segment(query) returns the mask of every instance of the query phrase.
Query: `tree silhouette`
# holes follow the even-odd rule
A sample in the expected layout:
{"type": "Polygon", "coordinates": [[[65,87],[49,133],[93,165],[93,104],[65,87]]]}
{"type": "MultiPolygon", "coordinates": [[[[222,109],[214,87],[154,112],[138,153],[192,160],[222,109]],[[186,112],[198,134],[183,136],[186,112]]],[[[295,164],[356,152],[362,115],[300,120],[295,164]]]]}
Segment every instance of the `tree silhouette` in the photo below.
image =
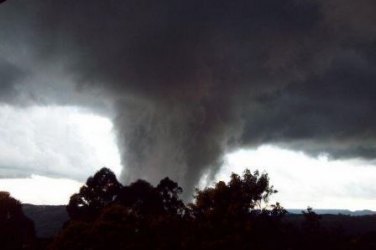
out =
{"type": "Polygon", "coordinates": [[[115,202],[129,208],[134,213],[138,216],[162,215],[181,216],[186,212],[186,208],[183,202],[179,197],[182,192],[182,188],[175,182],[166,177],[160,181],[156,188],[146,181],[142,180],[138,180],[128,186],[124,186],[119,192],[118,196],[116,197],[115,202]]]}
{"type": "Polygon", "coordinates": [[[279,232],[277,228],[286,212],[279,204],[274,205],[273,210],[267,209],[266,205],[270,196],[277,191],[269,183],[269,178],[266,173],[261,174],[257,171],[252,173],[248,170],[245,170],[242,176],[233,173],[229,182],[227,183],[220,181],[213,187],[209,187],[202,190],[197,190],[194,202],[189,205],[193,216],[194,226],[196,234],[195,238],[200,249],[227,249],[231,248],[248,249],[268,249],[268,243],[280,244],[282,237],[276,239],[279,232]],[[271,242],[266,239],[266,235],[269,237],[275,237],[275,241],[271,242]]]}
{"type": "Polygon", "coordinates": [[[35,236],[34,223],[23,214],[21,203],[10,196],[9,192],[0,192],[0,249],[33,249],[34,241],[35,236]]]}
{"type": "Polygon", "coordinates": [[[139,180],[127,186],[121,186],[111,191],[110,195],[106,195],[109,189],[104,188],[110,183],[116,183],[114,177],[108,178],[99,178],[108,175],[108,171],[102,169],[89,179],[86,185],[80,189],[80,193],[73,195],[68,207],[71,212],[71,220],[55,240],[53,244],[53,249],[121,249],[127,247],[131,249],[151,249],[157,245],[165,247],[160,249],[179,249],[182,231],[184,227],[183,216],[187,210],[183,202],[179,197],[183,189],[175,182],[166,177],[155,187],[145,180],[139,180]]]}
{"type": "Polygon", "coordinates": [[[268,174],[261,174],[257,171],[252,173],[247,169],[242,176],[233,173],[228,183],[221,181],[210,187],[197,191],[194,202],[187,207],[180,198],[183,189],[175,182],[166,177],[156,187],[143,180],[138,180],[126,186],[121,186],[117,181],[115,176],[107,169],[102,169],[87,181],[86,185],[82,187],[79,193],[72,196],[68,209],[72,219],[55,240],[53,245],[53,249],[224,249],[234,248],[243,249],[274,249],[278,245],[283,245],[284,234],[281,228],[281,220],[287,212],[278,203],[267,208],[268,197],[277,191],[269,184],[268,174]],[[273,237],[273,242],[267,239],[273,237]]]}
{"type": "Polygon", "coordinates": [[[124,206],[136,216],[142,218],[153,215],[162,213],[163,209],[162,203],[157,191],[149,182],[142,180],[138,180],[130,185],[124,187],[120,190],[119,194],[116,199],[116,203],[118,203],[124,206]]]}
{"type": "Polygon", "coordinates": [[[303,228],[307,233],[311,234],[316,233],[318,232],[320,228],[320,224],[321,216],[315,213],[313,209],[310,206],[309,208],[308,206],[307,211],[302,211],[302,212],[304,216],[303,228]]]}
{"type": "Polygon", "coordinates": [[[270,195],[276,192],[269,184],[269,178],[266,173],[260,175],[258,171],[256,171],[252,174],[249,170],[245,170],[242,177],[236,174],[232,174],[231,179],[227,184],[222,181],[218,182],[214,187],[205,188],[204,190],[197,190],[194,203],[190,205],[195,216],[200,217],[213,218],[217,220],[220,218],[230,217],[233,219],[246,217],[252,210],[256,208],[260,210],[262,209],[262,201],[267,202],[270,195]]]}
{"type": "Polygon", "coordinates": [[[71,219],[87,220],[91,220],[98,216],[100,212],[106,205],[115,200],[122,186],[118,181],[114,173],[110,169],[106,168],[102,168],[93,176],[88,178],[86,185],[82,186],[79,192],[71,196],[69,203],[67,206],[67,211],[71,219]]]}
{"type": "Polygon", "coordinates": [[[171,215],[184,215],[186,212],[186,208],[183,201],[178,197],[182,194],[183,190],[178,184],[167,177],[163,179],[162,179],[158,185],[157,185],[156,189],[161,199],[162,204],[163,206],[163,210],[167,213],[171,215]]]}
{"type": "MultiPolygon", "coordinates": [[[[325,228],[320,224],[321,217],[310,208],[301,215],[289,215],[291,219],[295,220],[295,225],[285,221],[287,212],[279,203],[268,205],[268,198],[276,192],[269,182],[268,174],[264,173],[245,171],[242,176],[233,173],[229,182],[218,181],[213,187],[197,190],[194,201],[186,206],[180,198],[182,190],[177,183],[166,177],[155,187],[145,180],[138,180],[126,186],[121,186],[117,181],[115,175],[107,169],[102,169],[97,173],[88,179],[87,184],[81,188],[80,193],[73,195],[70,204],[72,219],[57,236],[51,245],[51,249],[128,249],[139,250],[143,249],[184,250],[197,249],[202,250],[229,249],[280,250],[299,250],[303,249],[312,250],[320,249],[341,250],[370,250],[376,248],[375,232],[357,235],[348,235],[335,230],[325,228]],[[302,222],[301,228],[297,222],[302,222]]],[[[13,211],[19,211],[19,204],[13,200],[6,206],[13,211]]],[[[4,231],[8,238],[16,231],[4,231]]],[[[4,220],[5,210],[0,206],[4,220]]],[[[9,195],[2,195],[9,200],[9,195]]]]}
{"type": "MultiPolygon", "coordinates": [[[[299,247],[303,249],[311,250],[322,249],[338,249],[337,246],[339,245],[338,242],[334,242],[331,240],[335,239],[331,233],[331,232],[327,231],[322,227],[320,222],[322,217],[316,213],[314,211],[311,207],[307,207],[306,211],[302,211],[303,216],[303,220],[301,224],[301,228],[299,240],[299,247]]],[[[347,248],[338,248],[341,249],[348,249],[347,248]]]]}

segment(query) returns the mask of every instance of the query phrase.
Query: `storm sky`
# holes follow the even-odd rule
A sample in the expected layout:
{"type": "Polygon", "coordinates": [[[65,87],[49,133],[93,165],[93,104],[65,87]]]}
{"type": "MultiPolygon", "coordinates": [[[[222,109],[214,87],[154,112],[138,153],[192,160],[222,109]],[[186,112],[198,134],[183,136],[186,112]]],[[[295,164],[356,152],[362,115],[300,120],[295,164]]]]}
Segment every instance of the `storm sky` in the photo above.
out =
{"type": "Polygon", "coordinates": [[[92,168],[97,159],[77,143],[73,132],[71,140],[77,148],[73,154],[69,147],[62,145],[67,139],[66,128],[56,131],[54,126],[38,122],[28,110],[49,109],[48,120],[56,124],[67,119],[66,109],[102,117],[110,121],[117,148],[122,168],[119,175],[124,184],[142,177],[154,183],[168,175],[181,184],[189,196],[204,175],[209,180],[214,179],[226,163],[226,155],[241,149],[255,149],[263,145],[272,145],[292,152],[299,151],[313,158],[324,155],[331,161],[359,161],[373,167],[376,156],[376,83],[376,2],[372,0],[232,0],[193,0],[187,1],[164,0],[158,1],[134,0],[84,1],[8,0],[0,5],[0,130],[0,139],[4,150],[12,145],[20,150],[0,154],[0,178],[25,177],[35,174],[50,177],[61,177],[82,181],[90,174],[82,168],[92,168]],[[35,124],[33,139],[26,135],[27,140],[17,139],[17,134],[35,124]],[[17,130],[9,122],[16,112],[22,112],[15,121],[17,130]],[[61,135],[43,146],[53,132],[61,135]],[[35,152],[35,147],[28,147],[28,142],[44,149],[35,152]],[[18,160],[25,155],[30,157],[24,161],[18,160]]]}

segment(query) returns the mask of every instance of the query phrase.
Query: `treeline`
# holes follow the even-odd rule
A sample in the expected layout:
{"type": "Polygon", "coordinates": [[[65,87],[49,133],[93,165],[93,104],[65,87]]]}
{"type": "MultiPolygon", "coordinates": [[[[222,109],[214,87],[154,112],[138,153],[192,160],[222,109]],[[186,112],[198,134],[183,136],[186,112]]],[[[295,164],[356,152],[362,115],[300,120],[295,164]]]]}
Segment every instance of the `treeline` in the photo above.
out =
{"type": "Polygon", "coordinates": [[[177,183],[165,177],[156,187],[141,179],[127,186],[121,185],[109,169],[103,168],[90,178],[77,194],[72,195],[67,210],[70,218],[61,230],[54,238],[47,241],[35,239],[32,222],[25,217],[18,202],[4,193],[0,196],[0,249],[113,249],[220,249],[290,250],[313,249],[376,249],[376,232],[371,232],[359,235],[346,235],[341,228],[326,229],[320,223],[321,218],[310,208],[304,212],[304,219],[300,225],[289,224],[284,220],[288,212],[278,203],[268,205],[268,199],[276,192],[269,182],[268,175],[246,170],[242,175],[232,174],[230,181],[226,183],[221,181],[210,187],[200,190],[196,190],[193,202],[186,205],[181,199],[182,189],[177,183]],[[15,204],[10,208],[4,200],[15,204]],[[18,211],[11,217],[12,211],[18,211]],[[2,241],[9,238],[14,241],[2,241]]]}
{"type": "Polygon", "coordinates": [[[284,209],[276,204],[272,210],[261,209],[262,202],[266,202],[270,195],[275,192],[269,184],[268,175],[256,172],[252,173],[247,170],[242,177],[233,174],[229,183],[219,182],[212,188],[197,190],[194,203],[186,205],[180,198],[183,189],[175,182],[166,177],[155,187],[143,180],[139,180],[127,186],[122,186],[110,170],[104,168],[88,180],[78,193],[73,195],[67,208],[71,220],[55,240],[52,248],[59,249],[184,249],[212,249],[221,247],[246,246],[255,245],[256,241],[251,243],[248,234],[263,234],[260,230],[266,226],[274,230],[278,230],[279,221],[285,213],[284,209]],[[262,225],[260,218],[264,216],[268,225],[262,225]],[[253,227],[253,223],[261,224],[253,227]]]}

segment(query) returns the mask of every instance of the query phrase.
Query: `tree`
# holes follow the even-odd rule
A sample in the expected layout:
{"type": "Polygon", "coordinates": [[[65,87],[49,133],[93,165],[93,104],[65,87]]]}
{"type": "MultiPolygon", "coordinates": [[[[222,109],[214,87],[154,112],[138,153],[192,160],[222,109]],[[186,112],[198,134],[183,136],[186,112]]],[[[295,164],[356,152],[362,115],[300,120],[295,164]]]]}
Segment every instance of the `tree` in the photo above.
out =
{"type": "Polygon", "coordinates": [[[165,178],[161,180],[159,184],[157,185],[156,189],[161,199],[162,204],[163,206],[163,210],[167,213],[171,215],[184,215],[186,211],[186,208],[183,201],[178,197],[182,194],[183,190],[178,184],[167,177],[165,177],[165,178]]]}
{"type": "Polygon", "coordinates": [[[142,180],[138,180],[128,186],[123,187],[120,191],[118,196],[115,201],[123,206],[124,206],[136,216],[140,218],[144,218],[153,215],[159,214],[162,212],[163,208],[161,200],[156,190],[149,182],[142,180]]]}
{"type": "Polygon", "coordinates": [[[267,202],[270,195],[277,192],[269,184],[269,178],[266,173],[260,175],[258,171],[256,171],[252,174],[249,170],[245,170],[242,177],[234,173],[231,175],[231,179],[227,184],[222,181],[218,182],[215,186],[207,188],[201,191],[197,190],[194,203],[190,205],[194,215],[200,217],[212,218],[217,220],[220,218],[225,218],[230,217],[234,219],[244,217],[250,214],[251,210],[257,208],[260,212],[262,208],[262,202],[267,202]]]}
{"type": "Polygon", "coordinates": [[[320,228],[320,224],[321,216],[314,212],[314,211],[310,206],[309,208],[308,206],[307,211],[302,211],[304,217],[303,228],[307,233],[314,233],[318,232],[320,228]]]}
{"type": "Polygon", "coordinates": [[[180,237],[182,234],[182,215],[186,205],[178,198],[182,190],[177,183],[166,178],[161,181],[157,187],[152,186],[149,182],[142,180],[138,180],[128,186],[121,187],[112,201],[108,203],[101,208],[97,208],[97,215],[91,220],[74,220],[70,222],[58,236],[53,243],[53,249],[122,249],[126,248],[135,249],[150,249],[160,245],[162,249],[180,249],[180,237]]]}
{"type": "Polygon", "coordinates": [[[93,176],[88,178],[86,185],[82,186],[79,192],[71,196],[69,203],[67,206],[67,211],[71,219],[88,220],[92,220],[99,215],[101,209],[103,209],[106,205],[115,200],[122,186],[118,181],[114,173],[110,169],[106,168],[102,168],[93,176]]]}
{"type": "Polygon", "coordinates": [[[0,192],[0,249],[32,249],[34,244],[35,236],[34,223],[28,218],[24,214],[22,210],[22,206],[20,202],[16,199],[12,198],[8,192],[0,192]]]}
{"type": "Polygon", "coordinates": [[[279,232],[278,228],[285,211],[279,204],[272,206],[272,210],[267,209],[266,203],[271,195],[276,192],[273,187],[269,183],[269,178],[266,173],[261,174],[257,171],[252,173],[248,170],[245,170],[242,176],[233,173],[229,182],[220,181],[213,187],[209,187],[202,190],[197,190],[194,203],[190,205],[193,217],[194,224],[198,249],[216,249],[220,248],[225,249],[233,248],[244,249],[276,249],[275,246],[282,243],[283,237],[276,237],[279,232]],[[272,243],[266,236],[276,238],[272,243]]]}
{"type": "Polygon", "coordinates": [[[175,182],[166,177],[160,181],[156,188],[148,182],[143,180],[138,180],[128,186],[123,187],[120,191],[118,197],[116,198],[116,202],[130,209],[133,213],[137,213],[140,216],[157,215],[161,216],[163,215],[180,216],[184,215],[186,208],[183,202],[179,197],[182,192],[182,188],[175,182]]]}
{"type": "Polygon", "coordinates": [[[54,242],[53,249],[223,249],[235,248],[242,249],[277,249],[277,246],[284,246],[285,234],[281,228],[281,220],[286,212],[279,203],[267,208],[264,203],[268,202],[269,196],[276,192],[269,183],[268,175],[246,170],[241,177],[233,173],[228,183],[221,181],[214,186],[197,191],[194,202],[187,207],[180,198],[183,189],[175,182],[166,177],[156,187],[143,180],[138,180],[126,186],[118,186],[114,175],[109,174],[107,170],[101,170],[93,177],[89,178],[86,185],[80,189],[80,193],[73,195],[69,206],[74,212],[70,217],[77,216],[80,220],[72,220],[59,235],[54,242]],[[81,220],[88,215],[90,219],[81,220]]]}

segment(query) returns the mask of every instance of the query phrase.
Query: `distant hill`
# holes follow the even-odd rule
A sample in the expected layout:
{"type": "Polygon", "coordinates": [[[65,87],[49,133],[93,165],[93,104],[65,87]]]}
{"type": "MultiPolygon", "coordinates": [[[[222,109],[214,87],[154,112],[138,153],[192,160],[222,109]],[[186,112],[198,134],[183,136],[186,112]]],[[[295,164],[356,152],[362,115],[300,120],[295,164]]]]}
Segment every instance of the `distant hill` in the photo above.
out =
{"type": "MultiPolygon", "coordinates": [[[[320,223],[323,228],[329,229],[333,229],[338,230],[348,235],[356,235],[363,234],[371,232],[376,232],[376,215],[367,215],[353,216],[340,214],[321,214],[321,218],[320,223]]],[[[290,224],[297,226],[301,226],[304,220],[304,216],[301,214],[293,214],[289,213],[284,219],[284,222],[290,224]]]]}
{"type": "MultiPolygon", "coordinates": [[[[351,234],[363,233],[370,231],[376,231],[376,212],[368,210],[353,211],[347,210],[325,209],[314,209],[315,212],[322,215],[321,224],[327,228],[340,228],[345,232],[351,234]]],[[[59,206],[23,204],[23,208],[25,215],[34,221],[37,236],[41,238],[46,238],[53,237],[63,226],[63,225],[69,218],[64,205],[59,206]]],[[[298,226],[301,224],[303,220],[302,209],[288,209],[289,214],[285,217],[285,222],[294,224],[298,226]]]]}
{"type": "Polygon", "coordinates": [[[41,238],[48,238],[53,236],[61,229],[63,225],[69,218],[64,205],[57,206],[47,205],[39,205],[23,204],[23,210],[26,216],[33,220],[34,222],[37,236],[41,238]]]}
{"type": "MultiPolygon", "coordinates": [[[[352,211],[344,209],[314,209],[315,214],[316,213],[319,214],[340,215],[359,216],[372,215],[376,215],[376,211],[366,210],[360,210],[352,211]]],[[[287,209],[287,211],[291,214],[302,214],[302,210],[305,210],[303,209],[287,209]]]]}

